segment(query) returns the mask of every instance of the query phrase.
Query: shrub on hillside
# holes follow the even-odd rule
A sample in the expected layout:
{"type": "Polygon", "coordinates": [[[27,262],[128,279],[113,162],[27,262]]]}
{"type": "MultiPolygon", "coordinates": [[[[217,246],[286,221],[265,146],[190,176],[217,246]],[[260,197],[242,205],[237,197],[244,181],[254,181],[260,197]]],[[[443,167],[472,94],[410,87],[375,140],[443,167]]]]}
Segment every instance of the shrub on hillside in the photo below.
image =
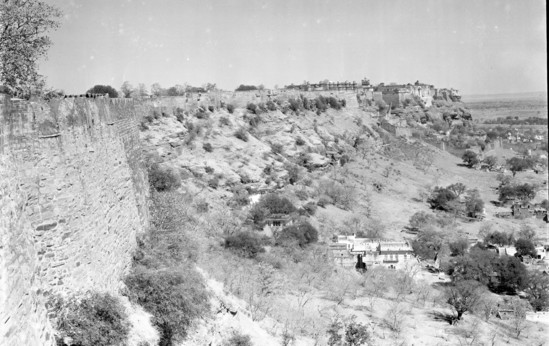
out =
{"type": "Polygon", "coordinates": [[[219,179],[217,177],[213,177],[215,178],[211,178],[208,182],[208,186],[211,188],[216,189],[219,187],[219,179]]]}
{"type": "Polygon", "coordinates": [[[225,248],[229,249],[238,255],[245,258],[254,258],[260,253],[265,251],[259,238],[259,237],[249,232],[241,232],[234,235],[228,236],[225,240],[224,244],[225,248]]]}
{"type": "Polygon", "coordinates": [[[149,129],[149,127],[145,121],[141,121],[139,125],[139,129],[140,131],[144,131],[149,129]]]}
{"type": "Polygon", "coordinates": [[[284,150],[284,148],[282,144],[280,143],[271,143],[271,150],[273,154],[283,154],[284,150]]]}
{"type": "Polygon", "coordinates": [[[255,115],[255,116],[249,118],[248,122],[251,127],[254,128],[258,128],[256,127],[260,124],[262,120],[260,116],[259,115],[255,115]]]}
{"type": "Polygon", "coordinates": [[[253,346],[253,344],[249,335],[247,335],[239,333],[235,333],[222,344],[222,346],[253,346]]]}
{"type": "Polygon", "coordinates": [[[226,109],[227,107],[227,111],[231,114],[233,114],[235,107],[235,106],[231,104],[227,104],[226,109]]]}
{"type": "Polygon", "coordinates": [[[198,110],[195,114],[195,117],[199,119],[205,119],[209,118],[209,114],[202,110],[198,110]]]}
{"type": "Polygon", "coordinates": [[[254,114],[257,114],[257,105],[253,103],[248,103],[246,107],[247,110],[254,114]]]}
{"type": "Polygon", "coordinates": [[[338,182],[329,180],[322,180],[319,184],[318,191],[317,191],[320,196],[325,195],[331,198],[334,204],[346,210],[350,210],[356,202],[356,191],[354,187],[350,186],[345,186],[338,182]]]}
{"type": "Polygon", "coordinates": [[[284,168],[288,173],[288,174],[287,178],[289,183],[293,185],[294,184],[299,181],[301,175],[301,171],[298,165],[296,165],[288,162],[284,164],[284,168]]]}
{"type": "Polygon", "coordinates": [[[334,202],[332,198],[326,195],[320,195],[320,196],[317,202],[317,205],[323,208],[330,204],[334,204],[334,202]]]}
{"type": "Polygon", "coordinates": [[[340,103],[335,97],[331,96],[329,96],[326,100],[329,106],[334,109],[339,110],[342,108],[340,103]]]}
{"type": "Polygon", "coordinates": [[[326,100],[322,95],[319,95],[315,100],[315,106],[317,110],[317,114],[319,114],[326,111],[328,107],[326,100]]]}
{"type": "Polygon", "coordinates": [[[220,117],[219,120],[220,125],[223,126],[230,126],[231,124],[230,120],[226,117],[220,117]]]}
{"type": "Polygon", "coordinates": [[[286,227],[276,235],[276,245],[283,246],[296,246],[303,247],[308,244],[313,243],[318,241],[318,232],[309,222],[305,221],[300,222],[286,227]]]}
{"type": "Polygon", "coordinates": [[[350,160],[350,159],[349,155],[345,154],[341,156],[339,161],[341,166],[343,166],[349,162],[350,160]]]}
{"type": "Polygon", "coordinates": [[[133,272],[124,279],[130,300],[140,305],[153,316],[152,322],[159,329],[161,336],[160,345],[173,345],[184,338],[195,319],[204,317],[209,312],[209,297],[202,276],[192,268],[185,266],[171,269],[153,270],[136,267],[133,272]]]}
{"type": "Polygon", "coordinates": [[[176,119],[181,123],[183,123],[185,115],[185,113],[183,109],[179,107],[177,107],[174,112],[175,114],[176,119]]]}
{"type": "Polygon", "coordinates": [[[212,112],[213,113],[215,109],[213,105],[209,105],[208,108],[209,112],[212,112]]]}
{"type": "Polygon", "coordinates": [[[232,198],[230,203],[234,204],[239,207],[248,205],[250,203],[248,191],[242,186],[240,185],[241,186],[236,186],[232,188],[233,197],[232,198]]]}
{"type": "Polygon", "coordinates": [[[165,168],[160,167],[157,163],[154,163],[149,166],[148,173],[150,186],[157,191],[165,191],[177,188],[181,185],[180,177],[174,172],[165,168]]]}
{"type": "Polygon", "coordinates": [[[295,145],[301,146],[305,144],[305,140],[304,142],[303,138],[299,137],[297,137],[295,143],[297,144],[295,145]]]}
{"type": "Polygon", "coordinates": [[[307,215],[313,216],[315,215],[317,208],[317,204],[316,204],[313,202],[309,202],[303,206],[303,209],[309,214],[307,215]]]}
{"type": "Polygon", "coordinates": [[[73,341],[68,345],[95,346],[102,346],[121,345],[126,343],[130,328],[130,323],[122,305],[118,299],[107,293],[100,293],[94,292],[80,298],[72,297],[65,301],[61,299],[56,303],[60,309],[57,319],[57,324],[56,328],[59,332],[57,339],[57,345],[61,346],[65,346],[64,338],[69,338],[73,341]]]}
{"type": "Polygon", "coordinates": [[[267,110],[271,111],[275,111],[277,110],[277,106],[276,105],[273,101],[270,100],[266,102],[266,106],[267,110]]]}
{"type": "Polygon", "coordinates": [[[203,146],[203,148],[205,151],[210,153],[213,152],[213,145],[212,147],[211,143],[204,143],[203,146]]]}
{"type": "Polygon", "coordinates": [[[241,127],[234,133],[235,137],[245,142],[249,141],[248,140],[248,135],[247,131],[243,128],[241,127]]]}
{"type": "Polygon", "coordinates": [[[288,101],[289,103],[289,107],[293,112],[298,113],[303,107],[301,100],[301,99],[290,98],[288,101]]]}

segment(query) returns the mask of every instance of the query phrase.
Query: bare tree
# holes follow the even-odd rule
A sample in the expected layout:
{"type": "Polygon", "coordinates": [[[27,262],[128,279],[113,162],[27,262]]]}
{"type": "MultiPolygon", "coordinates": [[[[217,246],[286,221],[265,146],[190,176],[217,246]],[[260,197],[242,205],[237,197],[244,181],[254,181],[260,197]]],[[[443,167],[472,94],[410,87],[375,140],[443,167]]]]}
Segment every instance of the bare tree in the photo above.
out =
{"type": "Polygon", "coordinates": [[[529,309],[529,304],[517,297],[513,297],[516,299],[510,299],[509,304],[512,311],[512,317],[510,321],[512,327],[515,334],[518,339],[521,333],[527,326],[526,317],[526,313],[529,309]]]}
{"type": "Polygon", "coordinates": [[[385,316],[385,320],[388,326],[392,331],[398,335],[402,331],[402,327],[404,319],[405,309],[403,305],[399,302],[393,302],[387,312],[385,316]]]}
{"type": "Polygon", "coordinates": [[[488,293],[488,294],[483,295],[479,301],[477,308],[479,312],[483,314],[485,321],[489,321],[490,317],[495,314],[498,304],[498,300],[492,297],[492,295],[488,293]]]}
{"type": "Polygon", "coordinates": [[[129,81],[126,81],[122,84],[121,89],[121,93],[124,98],[130,98],[135,90],[134,88],[129,81]]]}
{"type": "Polygon", "coordinates": [[[479,282],[471,280],[465,280],[463,281],[459,281],[446,289],[445,294],[447,303],[455,310],[456,314],[452,322],[453,323],[460,321],[464,313],[473,309],[481,298],[482,290],[481,284],[479,282]]]}

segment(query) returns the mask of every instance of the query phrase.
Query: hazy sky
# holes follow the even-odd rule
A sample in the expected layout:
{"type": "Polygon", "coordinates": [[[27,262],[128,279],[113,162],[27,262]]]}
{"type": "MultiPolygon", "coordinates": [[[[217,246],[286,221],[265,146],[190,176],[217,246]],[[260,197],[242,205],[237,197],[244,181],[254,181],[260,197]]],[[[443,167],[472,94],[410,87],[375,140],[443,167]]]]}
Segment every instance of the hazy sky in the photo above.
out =
{"type": "Polygon", "coordinates": [[[48,85],[72,93],[81,93],[96,84],[109,84],[118,89],[126,79],[133,84],[158,82],[165,87],[186,83],[197,86],[211,81],[223,89],[232,89],[241,84],[263,84],[267,87],[327,79],[334,81],[359,81],[366,76],[374,83],[385,82],[412,83],[418,80],[441,87],[456,87],[464,94],[481,94],[547,90],[546,3],[542,0],[286,0],[44,0],[61,8],[65,15],[61,28],[51,35],[54,44],[49,53],[49,59],[41,63],[41,71],[47,78],[48,85]]]}

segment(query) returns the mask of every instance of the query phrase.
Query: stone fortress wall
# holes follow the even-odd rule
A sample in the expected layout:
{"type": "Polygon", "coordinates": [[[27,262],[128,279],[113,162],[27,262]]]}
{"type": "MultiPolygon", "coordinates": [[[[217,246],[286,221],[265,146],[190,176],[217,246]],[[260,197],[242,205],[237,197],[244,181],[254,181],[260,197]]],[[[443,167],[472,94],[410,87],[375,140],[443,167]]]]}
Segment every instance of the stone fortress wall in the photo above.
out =
{"type": "Polygon", "coordinates": [[[361,92],[349,90],[315,91],[285,90],[278,90],[274,91],[268,90],[257,90],[255,91],[241,91],[237,92],[223,91],[215,91],[207,93],[190,93],[186,96],[170,96],[146,99],[151,107],[160,107],[164,108],[171,114],[174,109],[179,108],[191,112],[195,111],[199,106],[206,107],[210,106],[220,107],[222,102],[225,104],[231,104],[236,107],[241,108],[245,108],[248,103],[266,103],[267,101],[276,99],[287,100],[290,98],[297,98],[301,95],[310,99],[316,98],[320,95],[325,97],[332,96],[341,99],[346,99],[346,108],[353,109],[359,107],[357,94],[363,97],[361,92]]]}
{"type": "Polygon", "coordinates": [[[143,163],[137,124],[141,103],[133,100],[100,98],[72,98],[40,102],[12,101],[8,96],[0,94],[0,345],[54,345],[46,304],[49,295],[73,291],[96,290],[114,292],[118,291],[121,277],[129,270],[137,235],[145,230],[149,221],[147,201],[148,183],[143,163]]]}

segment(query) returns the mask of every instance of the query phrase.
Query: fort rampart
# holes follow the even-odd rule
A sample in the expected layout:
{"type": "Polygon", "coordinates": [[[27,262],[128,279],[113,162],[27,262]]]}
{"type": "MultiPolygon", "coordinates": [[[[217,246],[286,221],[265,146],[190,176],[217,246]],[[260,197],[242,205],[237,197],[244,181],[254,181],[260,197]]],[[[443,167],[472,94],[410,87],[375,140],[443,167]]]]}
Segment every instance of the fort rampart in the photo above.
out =
{"type": "Polygon", "coordinates": [[[148,185],[138,134],[138,119],[139,101],[102,98],[73,98],[53,100],[48,103],[11,100],[8,96],[0,94],[0,345],[54,345],[48,314],[47,302],[50,295],[89,290],[117,292],[121,278],[129,269],[137,235],[145,230],[149,220],[147,203],[148,185]]]}

